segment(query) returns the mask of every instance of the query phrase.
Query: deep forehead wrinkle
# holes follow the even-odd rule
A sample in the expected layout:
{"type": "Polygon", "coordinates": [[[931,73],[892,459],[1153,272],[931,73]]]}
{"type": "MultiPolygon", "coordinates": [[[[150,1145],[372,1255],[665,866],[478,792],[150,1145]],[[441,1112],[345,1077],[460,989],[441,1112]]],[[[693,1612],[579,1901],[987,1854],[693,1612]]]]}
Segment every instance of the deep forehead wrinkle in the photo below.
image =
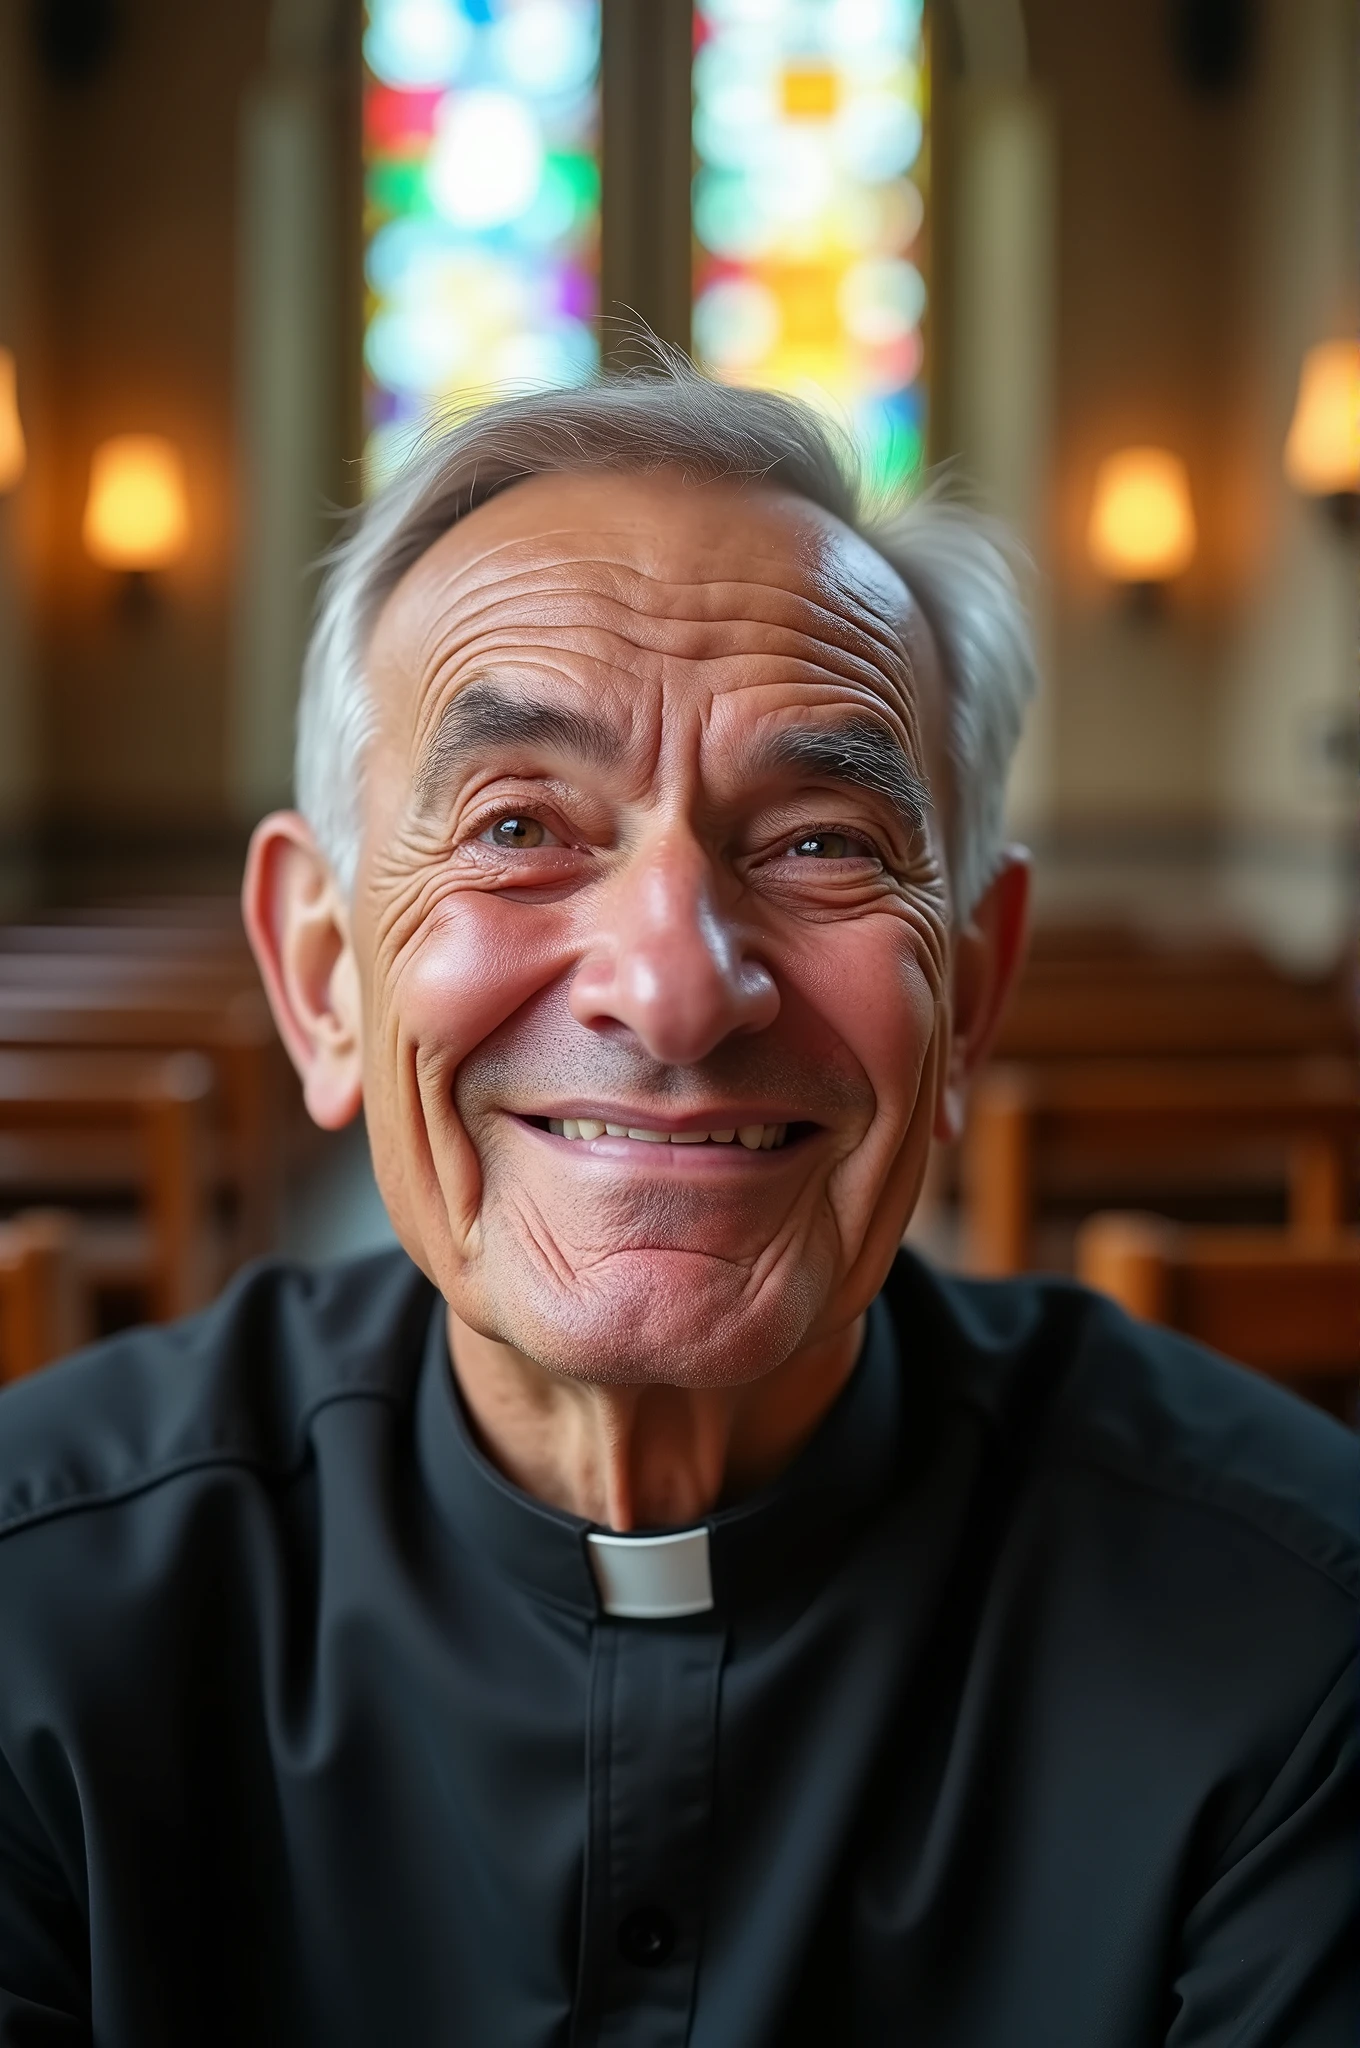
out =
{"type": "MultiPolygon", "coordinates": [[[[888,699],[916,737],[915,667],[904,635],[880,643],[843,626],[838,632],[826,613],[788,595],[761,616],[735,605],[704,615],[651,612],[574,581],[556,578],[550,587],[499,584],[479,592],[476,604],[445,609],[430,622],[417,658],[396,661],[397,670],[424,677],[418,695],[430,700],[457,686],[460,673],[504,671],[523,687],[517,672],[548,673],[548,698],[558,672],[580,682],[582,662],[595,674],[607,668],[629,673],[637,685],[654,685],[668,661],[720,664],[724,687],[744,663],[755,660],[784,669],[789,681],[832,681],[888,699]]],[[[578,732],[575,740],[563,729],[551,737],[544,728],[538,734],[600,759],[600,748],[578,732]]],[[[527,736],[486,730],[478,736],[483,741],[527,736]]]]}
{"type": "MultiPolygon", "coordinates": [[[[527,628],[572,630],[565,612],[574,601],[606,610],[590,623],[645,649],[698,659],[713,654],[716,633],[749,643],[767,634],[806,638],[855,665],[911,681],[901,628],[901,602],[910,603],[900,581],[874,549],[851,534],[815,535],[817,546],[795,532],[784,549],[757,530],[739,549],[708,544],[702,571],[677,574],[640,543],[644,537],[609,524],[594,532],[550,525],[529,533],[472,535],[484,544],[469,551],[459,524],[428,550],[394,594],[410,630],[413,609],[419,622],[401,665],[407,672],[428,673],[442,665],[450,640],[463,640],[518,613],[527,628]],[[851,548],[858,575],[838,555],[851,548]]],[[[489,507],[469,517],[474,526],[489,507]]]]}
{"type": "Polygon", "coordinates": [[[619,737],[606,722],[570,707],[529,695],[506,683],[487,678],[469,683],[446,707],[420,757],[414,780],[414,792],[421,809],[429,809],[469,760],[485,749],[499,746],[554,747],[603,767],[614,766],[623,751],[619,737]]]}
{"type": "Polygon", "coordinates": [[[875,718],[857,717],[834,723],[788,727],[764,740],[748,759],[748,767],[756,773],[792,769],[823,780],[862,789],[885,798],[911,830],[923,830],[930,801],[929,790],[892,733],[875,718]]]}

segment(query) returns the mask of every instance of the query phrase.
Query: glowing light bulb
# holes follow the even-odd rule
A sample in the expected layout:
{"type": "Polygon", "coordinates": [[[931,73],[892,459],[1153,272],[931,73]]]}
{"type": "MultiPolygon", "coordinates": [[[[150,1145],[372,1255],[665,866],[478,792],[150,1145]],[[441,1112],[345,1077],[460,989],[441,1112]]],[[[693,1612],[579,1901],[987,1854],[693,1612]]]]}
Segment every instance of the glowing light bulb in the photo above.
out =
{"type": "Polygon", "coordinates": [[[1319,344],[1306,353],[1301,371],[1297,400],[1284,452],[1286,476],[1298,490],[1311,496],[1327,497],[1360,491],[1360,340],[1342,339],[1319,344]]]}
{"type": "Polygon", "coordinates": [[[1088,548],[1093,564],[1103,575],[1120,582],[1160,583],[1182,572],[1194,557],[1197,535],[1184,462],[1169,450],[1135,446],[1107,457],[1099,467],[1088,529],[1088,548]]]}
{"type": "Polygon", "coordinates": [[[189,535],[188,509],[181,457],[173,443],[158,435],[123,434],[104,441],[94,452],[82,530],[85,547],[94,559],[113,569],[140,571],[160,569],[183,554],[189,535]]]}
{"type": "Polygon", "coordinates": [[[13,490],[22,477],[26,464],[26,445],[17,403],[16,368],[14,355],[7,349],[0,349],[0,494],[13,490]]]}

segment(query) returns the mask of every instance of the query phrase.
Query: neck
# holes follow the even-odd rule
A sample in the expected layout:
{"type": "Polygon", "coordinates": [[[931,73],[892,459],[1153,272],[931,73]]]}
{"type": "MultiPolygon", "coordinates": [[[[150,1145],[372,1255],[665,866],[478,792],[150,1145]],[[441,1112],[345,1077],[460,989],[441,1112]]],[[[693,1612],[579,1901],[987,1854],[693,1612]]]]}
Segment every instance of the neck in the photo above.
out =
{"type": "Polygon", "coordinates": [[[449,1311],[448,1331],[455,1372],[481,1448],[508,1479],[534,1497],[598,1525],[621,1531],[691,1525],[716,1506],[758,1490],[773,1480],[809,1439],[850,1375],[862,1343],[865,1318],[793,1355],[765,1377],[741,1386],[696,1389],[664,1385],[608,1385],[565,1379],[508,1345],[475,1332],[449,1311]]]}

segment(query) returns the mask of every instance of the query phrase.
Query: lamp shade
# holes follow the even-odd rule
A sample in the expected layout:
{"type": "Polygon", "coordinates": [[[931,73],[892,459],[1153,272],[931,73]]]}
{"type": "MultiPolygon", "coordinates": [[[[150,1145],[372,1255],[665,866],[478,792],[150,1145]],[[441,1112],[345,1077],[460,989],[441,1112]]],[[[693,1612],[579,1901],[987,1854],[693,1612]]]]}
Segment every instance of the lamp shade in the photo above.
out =
{"type": "Polygon", "coordinates": [[[1132,447],[1111,455],[1099,465],[1088,529],[1088,551],[1096,569],[1111,580],[1134,583],[1161,583],[1183,572],[1194,556],[1197,536],[1185,463],[1173,453],[1157,447],[1132,447]]]}
{"type": "Polygon", "coordinates": [[[26,463],[26,445],[18,409],[15,358],[10,349],[0,348],[0,494],[15,488],[23,475],[26,463]]]}
{"type": "Polygon", "coordinates": [[[1324,497],[1360,491],[1360,341],[1344,339],[1325,342],[1308,350],[1303,361],[1296,404],[1285,447],[1284,462],[1287,479],[1302,493],[1324,497]]]}
{"type": "Polygon", "coordinates": [[[157,435],[125,434],[104,441],[94,452],[82,529],[85,546],[93,558],[111,568],[140,571],[162,568],[182,554],[188,539],[188,513],[182,461],[175,444],[157,435]]]}

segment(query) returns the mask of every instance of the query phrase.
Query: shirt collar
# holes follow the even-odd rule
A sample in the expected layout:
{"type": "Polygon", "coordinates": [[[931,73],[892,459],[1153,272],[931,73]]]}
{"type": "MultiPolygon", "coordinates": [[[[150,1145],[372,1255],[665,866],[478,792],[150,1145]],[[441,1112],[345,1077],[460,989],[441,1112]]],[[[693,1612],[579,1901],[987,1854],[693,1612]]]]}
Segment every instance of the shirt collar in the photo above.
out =
{"type": "Polygon", "coordinates": [[[721,1625],[740,1614],[804,1595],[833,1570],[855,1535],[875,1514],[899,1469],[903,1405],[898,1347],[884,1300],[870,1304],[864,1346],[849,1380],[809,1443],[774,1484],[731,1508],[714,1511],[694,1527],[706,1530],[711,1609],[702,1609],[702,1544],[671,1545],[666,1571],[628,1569],[634,1558],[590,1553],[591,1523],[538,1502],[511,1484],[484,1457],[472,1437],[449,1357],[445,1303],[437,1295],[430,1322],[417,1397],[416,1434],[422,1474],[444,1522],[460,1540],[531,1593],[593,1621],[605,1613],[600,1587],[613,1587],[613,1615],[656,1625],[635,1613],[658,1584],[675,1589],[671,1613],[687,1615],[687,1626],[721,1625]]]}

